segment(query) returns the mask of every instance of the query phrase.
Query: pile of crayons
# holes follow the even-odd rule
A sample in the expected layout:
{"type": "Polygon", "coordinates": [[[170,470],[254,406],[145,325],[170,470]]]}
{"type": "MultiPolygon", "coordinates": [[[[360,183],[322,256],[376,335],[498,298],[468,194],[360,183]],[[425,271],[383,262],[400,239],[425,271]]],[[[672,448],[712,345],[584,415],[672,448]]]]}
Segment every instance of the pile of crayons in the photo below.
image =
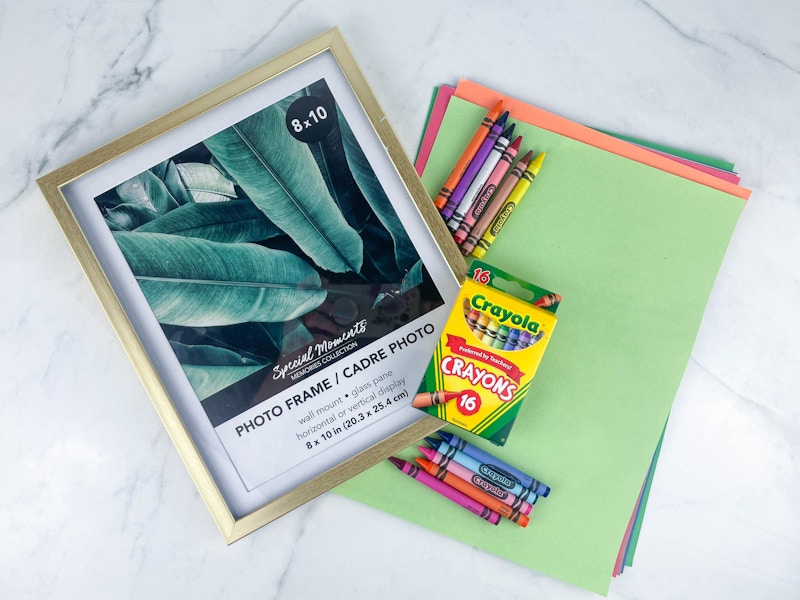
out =
{"type": "Polygon", "coordinates": [[[551,490],[548,486],[455,435],[447,432],[439,431],[438,439],[430,437],[424,438],[430,447],[419,446],[424,458],[415,458],[416,464],[394,457],[388,458],[399,470],[492,524],[497,525],[503,517],[523,527],[528,525],[533,505],[539,496],[546,497],[551,490]]]}
{"type": "MultiPolygon", "coordinates": [[[[465,298],[464,313],[467,324],[477,339],[481,340],[486,345],[493,348],[509,351],[523,350],[535,344],[542,339],[545,331],[541,330],[535,334],[523,329],[519,329],[500,324],[488,314],[471,307],[469,301],[465,298]]],[[[563,298],[559,294],[550,293],[535,301],[532,305],[544,308],[555,305],[563,298]]]]}
{"type": "Polygon", "coordinates": [[[533,158],[533,150],[529,151],[510,169],[520,149],[523,136],[518,136],[512,140],[515,124],[507,125],[509,113],[500,114],[503,101],[499,101],[486,115],[465,149],[434,201],[463,255],[473,254],[478,258],[482,258],[491,245],[513,210],[518,204],[539,172],[545,156],[543,152],[533,158]]]}

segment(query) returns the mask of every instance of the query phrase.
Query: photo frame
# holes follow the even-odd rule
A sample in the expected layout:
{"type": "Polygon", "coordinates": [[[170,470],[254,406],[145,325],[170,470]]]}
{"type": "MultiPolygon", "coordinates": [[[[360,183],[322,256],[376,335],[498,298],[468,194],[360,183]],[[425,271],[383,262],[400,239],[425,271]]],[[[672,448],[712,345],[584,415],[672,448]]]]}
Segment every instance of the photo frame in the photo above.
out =
{"type": "Polygon", "coordinates": [[[411,401],[464,276],[465,264],[341,35],[335,27],[119,139],[37,180],[194,482],[227,544],[248,534],[438,429],[442,422],[411,407],[411,401]]]}

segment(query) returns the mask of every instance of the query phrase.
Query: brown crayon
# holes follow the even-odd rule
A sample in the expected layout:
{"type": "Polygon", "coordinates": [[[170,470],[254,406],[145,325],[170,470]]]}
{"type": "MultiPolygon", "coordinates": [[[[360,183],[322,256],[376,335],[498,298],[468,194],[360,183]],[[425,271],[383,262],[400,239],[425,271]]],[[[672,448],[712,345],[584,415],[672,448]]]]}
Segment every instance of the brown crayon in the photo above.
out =
{"type": "Polygon", "coordinates": [[[433,392],[422,392],[417,394],[412,401],[412,405],[416,408],[424,408],[445,403],[457,397],[462,392],[440,391],[435,391],[433,392]]]}
{"type": "Polygon", "coordinates": [[[471,483],[457,476],[443,467],[438,466],[428,459],[420,458],[414,459],[426,472],[455,489],[475,500],[492,510],[523,527],[528,525],[530,518],[482,490],[471,483]]]}

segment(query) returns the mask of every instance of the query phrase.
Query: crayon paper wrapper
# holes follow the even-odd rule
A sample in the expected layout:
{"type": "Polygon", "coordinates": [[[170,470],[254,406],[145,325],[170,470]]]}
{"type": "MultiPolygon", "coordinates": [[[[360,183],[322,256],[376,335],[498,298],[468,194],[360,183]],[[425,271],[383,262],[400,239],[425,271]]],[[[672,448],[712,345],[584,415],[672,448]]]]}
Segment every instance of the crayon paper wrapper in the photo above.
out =
{"type": "MultiPolygon", "coordinates": [[[[556,314],[471,278],[466,280],[435,349],[418,393],[445,392],[459,392],[456,397],[443,403],[419,409],[499,445],[504,445],[546,349],[557,320],[556,314]],[[506,340],[510,337],[514,340],[530,337],[532,344],[526,347],[515,346],[512,350],[506,340]]],[[[479,267],[476,272],[479,278],[492,279],[479,267]]]]}

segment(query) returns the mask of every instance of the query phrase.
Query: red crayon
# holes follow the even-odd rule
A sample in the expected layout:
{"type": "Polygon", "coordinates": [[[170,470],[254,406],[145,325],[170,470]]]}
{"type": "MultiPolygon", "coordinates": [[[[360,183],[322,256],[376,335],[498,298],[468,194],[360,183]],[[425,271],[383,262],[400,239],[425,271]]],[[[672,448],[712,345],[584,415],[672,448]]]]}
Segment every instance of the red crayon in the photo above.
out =
{"type": "Polygon", "coordinates": [[[462,392],[442,391],[437,391],[430,392],[423,392],[416,394],[411,405],[417,408],[422,408],[442,404],[448,402],[457,397],[462,392]]]}
{"type": "Polygon", "coordinates": [[[446,469],[435,464],[428,459],[416,458],[414,459],[426,472],[484,505],[488,508],[495,511],[502,516],[523,527],[527,527],[530,518],[482,490],[446,469]]]}
{"type": "Polygon", "coordinates": [[[502,109],[502,101],[498,101],[494,108],[488,111],[482,122],[466,147],[440,191],[434,202],[435,206],[440,210],[444,208],[453,192],[467,168],[498,118],[502,109]]]}

